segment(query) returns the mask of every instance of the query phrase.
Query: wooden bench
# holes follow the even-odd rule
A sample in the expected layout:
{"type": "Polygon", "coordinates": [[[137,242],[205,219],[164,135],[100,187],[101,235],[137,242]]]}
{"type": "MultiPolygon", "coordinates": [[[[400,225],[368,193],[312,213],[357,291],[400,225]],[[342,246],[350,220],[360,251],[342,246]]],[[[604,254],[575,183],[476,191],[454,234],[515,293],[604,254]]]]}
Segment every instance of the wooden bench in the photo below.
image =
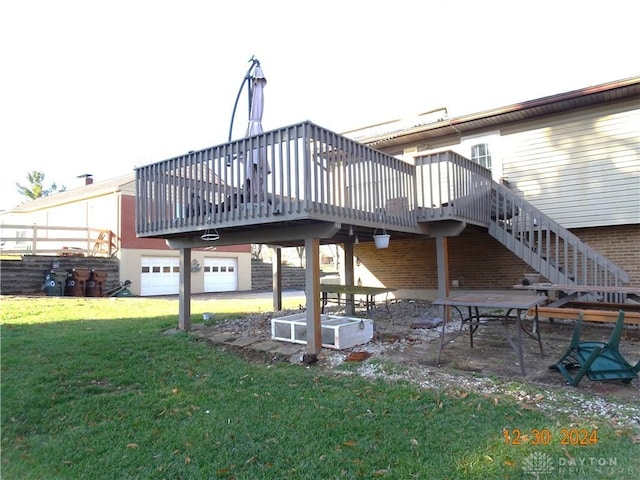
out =
{"type": "MultiPolygon", "coordinates": [[[[620,311],[593,309],[588,309],[540,306],[538,309],[538,316],[553,319],[568,319],[577,320],[581,314],[584,321],[611,323],[616,323],[620,311]]],[[[632,311],[625,311],[624,324],[633,324],[640,325],[640,312],[632,311]]],[[[535,309],[530,309],[528,315],[535,315],[535,309]]]]}

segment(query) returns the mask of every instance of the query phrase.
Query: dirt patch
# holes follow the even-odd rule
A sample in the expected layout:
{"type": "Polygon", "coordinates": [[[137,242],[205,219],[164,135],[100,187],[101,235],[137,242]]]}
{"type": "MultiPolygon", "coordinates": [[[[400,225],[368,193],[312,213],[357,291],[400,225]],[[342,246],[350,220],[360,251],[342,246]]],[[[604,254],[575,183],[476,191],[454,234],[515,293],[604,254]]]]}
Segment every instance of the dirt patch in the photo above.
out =
{"type": "MultiPolygon", "coordinates": [[[[617,381],[591,381],[585,376],[577,387],[569,386],[559,372],[548,368],[566,352],[575,326],[570,322],[541,321],[540,330],[544,354],[541,354],[537,342],[525,337],[524,350],[525,376],[521,375],[517,355],[506,339],[504,327],[498,322],[491,322],[475,331],[472,349],[467,329],[451,342],[446,342],[438,365],[438,360],[441,338],[441,326],[433,328],[411,328],[417,325],[437,324],[439,310],[428,302],[401,301],[389,307],[358,314],[374,320],[374,336],[371,342],[346,350],[322,349],[315,368],[330,369],[338,374],[355,374],[372,378],[404,379],[426,388],[460,388],[486,395],[509,395],[520,401],[548,410],[563,411],[579,419],[592,416],[605,417],[622,426],[640,428],[640,379],[627,384],[617,381]],[[357,356],[363,357],[351,364],[357,368],[341,369],[340,365],[357,356]]],[[[194,325],[194,331],[200,338],[214,338],[224,331],[234,338],[247,337],[269,339],[271,334],[271,318],[299,312],[279,312],[260,314],[211,326],[194,325]]],[[[303,345],[293,354],[286,355],[247,347],[234,347],[223,341],[220,346],[252,362],[264,363],[283,362],[302,363],[303,345]]],[[[636,326],[630,326],[625,329],[619,349],[631,364],[640,360],[640,329],[636,326]]],[[[611,325],[585,324],[581,337],[585,340],[608,341],[612,330],[611,325]]],[[[447,323],[447,340],[459,329],[459,320],[447,323]]],[[[345,314],[337,307],[330,310],[332,314],[345,314]]]]}

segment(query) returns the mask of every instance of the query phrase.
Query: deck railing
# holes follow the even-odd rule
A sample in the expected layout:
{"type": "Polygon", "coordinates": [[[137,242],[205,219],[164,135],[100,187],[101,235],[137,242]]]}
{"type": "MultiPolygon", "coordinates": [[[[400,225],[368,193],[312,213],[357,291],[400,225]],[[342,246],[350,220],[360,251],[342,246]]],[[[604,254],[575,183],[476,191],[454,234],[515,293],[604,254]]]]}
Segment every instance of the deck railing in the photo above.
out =
{"type": "Polygon", "coordinates": [[[414,166],[308,122],[304,122],[180,156],[136,169],[136,229],[139,236],[156,236],[204,230],[211,227],[220,228],[306,218],[349,222],[371,227],[380,226],[411,231],[416,230],[415,173],[414,166]]]}
{"type": "Polygon", "coordinates": [[[416,158],[417,189],[417,202],[421,208],[418,217],[418,221],[432,221],[452,219],[464,221],[483,226],[488,226],[492,206],[491,189],[491,171],[468,159],[452,151],[445,151],[416,158]]]}
{"type": "Polygon", "coordinates": [[[584,285],[621,286],[629,281],[629,274],[508,188],[492,180],[490,171],[474,162],[450,151],[416,157],[417,191],[417,202],[419,206],[418,221],[456,220],[487,227],[490,234],[513,252],[535,270],[554,283],[584,285]]]}
{"type": "Polygon", "coordinates": [[[41,255],[101,257],[110,257],[116,254],[118,248],[116,235],[109,230],[77,227],[25,225],[4,224],[0,226],[0,254],[9,255],[41,255]]]}

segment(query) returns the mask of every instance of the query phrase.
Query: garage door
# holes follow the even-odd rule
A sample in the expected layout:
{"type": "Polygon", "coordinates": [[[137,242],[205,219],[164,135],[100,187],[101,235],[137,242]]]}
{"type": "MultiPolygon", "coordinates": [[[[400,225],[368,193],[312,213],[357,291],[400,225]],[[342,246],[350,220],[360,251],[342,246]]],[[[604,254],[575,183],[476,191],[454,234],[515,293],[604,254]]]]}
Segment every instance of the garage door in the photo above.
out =
{"type": "Polygon", "coordinates": [[[237,258],[205,258],[204,273],[204,292],[237,291],[237,258]]]}
{"type": "Polygon", "coordinates": [[[171,257],[142,257],[141,262],[141,295],[158,295],[179,294],[179,274],[180,270],[179,263],[179,258],[171,257]]]}

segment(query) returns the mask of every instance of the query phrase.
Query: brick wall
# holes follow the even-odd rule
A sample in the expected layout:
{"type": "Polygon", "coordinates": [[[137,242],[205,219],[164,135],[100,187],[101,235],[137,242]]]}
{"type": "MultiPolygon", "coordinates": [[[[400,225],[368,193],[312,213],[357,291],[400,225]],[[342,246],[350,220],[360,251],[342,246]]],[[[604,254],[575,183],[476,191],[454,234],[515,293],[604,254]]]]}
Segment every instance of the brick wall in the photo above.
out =
{"type": "MultiPolygon", "coordinates": [[[[361,266],[356,268],[355,280],[361,279],[363,284],[370,285],[380,284],[398,289],[437,290],[437,264],[435,239],[397,240],[392,239],[389,248],[385,250],[378,250],[371,244],[360,243],[355,249],[355,256],[360,259],[361,266]]],[[[449,263],[449,280],[459,280],[460,287],[472,289],[511,288],[512,285],[521,281],[525,272],[529,270],[524,263],[486,233],[464,233],[460,236],[448,239],[449,263]]]]}
{"type": "MultiPolygon", "coordinates": [[[[360,243],[354,247],[354,254],[361,264],[355,267],[355,280],[360,279],[364,285],[383,285],[398,289],[433,290],[437,289],[436,239],[396,240],[392,236],[389,248],[384,250],[377,250],[372,243],[360,243]]],[[[508,250],[486,232],[467,229],[459,237],[448,238],[449,262],[449,280],[458,280],[461,288],[474,289],[497,289],[510,288],[521,281],[525,272],[534,272],[531,268],[508,250]]],[[[621,267],[630,275],[630,285],[640,285],[640,226],[636,225],[583,229],[571,231],[584,241],[621,267]]]]}
{"type": "Polygon", "coordinates": [[[640,225],[623,225],[625,226],[607,227],[599,227],[578,229],[572,230],[572,232],[598,251],[625,270],[630,276],[630,284],[636,286],[640,286],[640,225]]]}

